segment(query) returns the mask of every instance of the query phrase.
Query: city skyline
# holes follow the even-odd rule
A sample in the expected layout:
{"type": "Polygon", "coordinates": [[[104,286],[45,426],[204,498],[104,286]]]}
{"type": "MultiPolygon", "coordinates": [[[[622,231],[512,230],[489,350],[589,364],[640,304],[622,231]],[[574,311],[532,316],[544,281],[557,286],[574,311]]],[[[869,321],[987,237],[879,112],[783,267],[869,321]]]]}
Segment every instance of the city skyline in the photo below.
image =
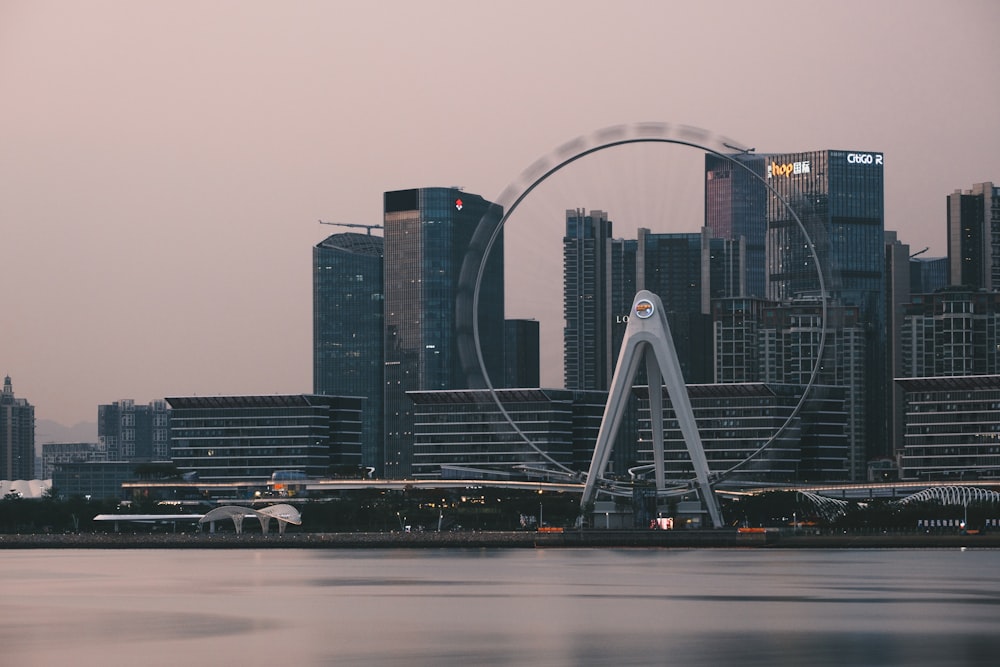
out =
{"type": "MultiPolygon", "coordinates": [[[[886,226],[914,251],[946,254],[946,196],[980,181],[1000,181],[1000,136],[995,127],[1000,90],[980,82],[983,63],[1000,62],[1000,47],[989,33],[1000,12],[991,2],[960,3],[854,2],[789,6],[771,2],[700,7],[661,3],[555,3],[529,8],[477,8],[449,2],[347,8],[333,3],[297,3],[289,8],[249,2],[174,7],[157,3],[0,2],[0,121],[4,284],[0,369],[36,409],[36,418],[68,425],[96,420],[97,406],[129,397],[143,403],[173,395],[299,394],[312,387],[311,249],[331,232],[316,219],[379,225],[383,191],[456,184],[492,200],[529,165],[567,140],[610,125],[649,120],[698,126],[768,152],[832,149],[881,151],[885,156],[886,226]],[[566,50],[566,35],[601,37],[602,49],[566,50]]],[[[573,200],[559,206],[605,209],[616,222],[628,217],[611,202],[573,200]]],[[[615,237],[633,237],[632,226],[615,228],[615,237]]]]}

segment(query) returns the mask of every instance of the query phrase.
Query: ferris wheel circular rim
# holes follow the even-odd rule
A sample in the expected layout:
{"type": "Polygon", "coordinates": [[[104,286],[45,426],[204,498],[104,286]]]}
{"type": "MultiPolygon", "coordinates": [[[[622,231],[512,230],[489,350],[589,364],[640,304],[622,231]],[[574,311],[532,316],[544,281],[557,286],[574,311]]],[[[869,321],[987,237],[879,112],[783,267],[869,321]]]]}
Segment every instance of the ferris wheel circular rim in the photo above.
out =
{"type": "MultiPolygon", "coordinates": [[[[805,241],[815,266],[820,289],[821,313],[820,337],[810,376],[801,396],[789,415],[770,437],[747,457],[726,470],[713,475],[713,483],[721,480],[761,454],[783,435],[802,410],[817,379],[825,350],[828,296],[824,276],[815,245],[794,207],[761,176],[735,158],[736,154],[752,154],[753,150],[725,137],[715,137],[705,129],[664,123],[637,123],[609,127],[571,140],[533,163],[513,182],[504,189],[495,204],[502,207],[503,213],[493,229],[480,258],[472,295],[471,312],[473,341],[479,373],[496,406],[518,436],[547,462],[569,474],[579,474],[553,458],[533,442],[518,426],[504,406],[489,376],[482,351],[478,318],[480,290],[490,253],[506,222],[531,192],[556,173],[579,159],[604,150],[631,144],[669,144],[693,148],[723,159],[745,171],[762,184],[784,207],[794,220],[805,241]]],[[[465,262],[471,260],[468,253],[465,262]]],[[[461,273],[466,275],[466,266],[461,273]]]]}

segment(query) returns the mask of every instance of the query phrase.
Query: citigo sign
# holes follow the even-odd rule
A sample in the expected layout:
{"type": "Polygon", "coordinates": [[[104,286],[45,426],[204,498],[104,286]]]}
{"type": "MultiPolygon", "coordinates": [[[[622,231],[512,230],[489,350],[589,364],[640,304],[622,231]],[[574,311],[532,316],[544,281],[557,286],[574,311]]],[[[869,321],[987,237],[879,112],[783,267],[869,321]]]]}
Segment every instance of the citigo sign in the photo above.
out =
{"type": "Polygon", "coordinates": [[[883,165],[883,154],[863,153],[848,153],[846,159],[849,164],[879,165],[883,165]]]}

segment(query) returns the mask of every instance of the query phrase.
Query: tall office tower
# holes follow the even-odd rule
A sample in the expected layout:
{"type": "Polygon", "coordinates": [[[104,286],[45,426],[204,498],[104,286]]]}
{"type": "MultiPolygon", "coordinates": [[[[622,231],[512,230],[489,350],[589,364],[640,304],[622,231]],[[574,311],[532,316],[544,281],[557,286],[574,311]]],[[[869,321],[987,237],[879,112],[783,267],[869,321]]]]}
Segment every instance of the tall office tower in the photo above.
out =
{"type": "MultiPolygon", "coordinates": [[[[502,208],[476,195],[454,188],[421,188],[384,193],[385,258],[384,279],[385,298],[384,369],[385,458],[384,475],[395,478],[410,476],[412,467],[413,441],[413,403],[405,392],[476,388],[484,385],[478,371],[465,371],[460,345],[471,336],[471,311],[464,313],[457,310],[471,298],[478,269],[478,259],[462,273],[467,252],[477,255],[502,218],[502,208]]],[[[493,247],[485,269],[479,297],[478,328],[486,371],[494,382],[503,378],[504,286],[503,237],[493,247]]]]}
{"type": "Polygon", "coordinates": [[[607,390],[610,385],[614,360],[612,356],[612,224],[605,211],[576,209],[566,211],[566,231],[563,241],[564,387],[573,390],[607,390]]]}
{"type": "Polygon", "coordinates": [[[910,294],[929,294],[948,285],[949,267],[949,261],[947,257],[931,257],[927,258],[910,256],[910,294]]]}
{"type": "Polygon", "coordinates": [[[911,303],[905,306],[901,338],[902,356],[902,371],[898,377],[943,377],[1000,374],[1000,292],[970,289],[962,286],[947,287],[933,294],[913,295],[911,303]]]}
{"type": "Polygon", "coordinates": [[[903,360],[901,342],[901,336],[905,307],[910,301],[910,293],[912,273],[912,263],[910,257],[910,247],[897,239],[896,231],[885,231],[885,266],[887,305],[887,335],[886,376],[884,381],[891,410],[887,420],[887,448],[883,455],[886,459],[893,459],[895,454],[902,449],[904,442],[904,395],[903,388],[895,383],[894,379],[902,374],[903,360]]]}
{"type": "Polygon", "coordinates": [[[146,405],[136,405],[134,399],[124,399],[113,403],[98,406],[98,438],[108,461],[168,461],[171,457],[169,437],[169,409],[165,400],[155,400],[146,405]]]}
{"type": "Polygon", "coordinates": [[[735,241],[743,239],[745,251],[745,283],[742,291],[730,296],[746,296],[762,298],[766,296],[766,260],[765,255],[766,241],[768,192],[763,182],[765,172],[766,156],[761,155],[741,154],[725,157],[706,154],[705,213],[705,226],[711,230],[713,237],[735,241]]]}
{"type": "Polygon", "coordinates": [[[656,293],[662,300],[686,383],[711,383],[713,375],[711,299],[735,296],[743,283],[742,242],[713,237],[709,228],[703,228],[701,233],[651,234],[648,229],[638,229],[637,287],[656,293]]]}
{"type": "Polygon", "coordinates": [[[362,436],[361,465],[375,469],[375,474],[382,477],[384,464],[383,437],[384,306],[383,265],[384,242],[383,237],[352,233],[333,234],[313,248],[313,393],[321,395],[355,396],[365,398],[362,409],[362,436]]]}
{"type": "Polygon", "coordinates": [[[34,446],[35,434],[34,407],[25,399],[17,399],[13,393],[11,378],[6,375],[0,399],[0,480],[28,480],[34,478],[34,446]]]}
{"type": "Polygon", "coordinates": [[[973,185],[971,189],[966,191],[957,190],[947,197],[947,244],[949,263],[949,284],[981,289],[1000,290],[1000,187],[995,187],[990,181],[973,185]]]}
{"type": "MultiPolygon", "coordinates": [[[[846,460],[841,470],[842,479],[861,480],[867,471],[865,437],[866,412],[868,404],[865,393],[866,332],[857,307],[834,304],[828,304],[823,355],[815,385],[844,388],[844,408],[847,415],[846,435],[847,439],[846,460]]],[[[760,328],[760,362],[763,382],[775,384],[808,385],[817,359],[819,344],[824,331],[822,324],[822,303],[815,297],[803,297],[786,303],[765,307],[760,328]]],[[[812,402],[807,402],[805,410],[813,409],[812,402]]],[[[824,398],[820,391],[813,398],[824,398]]]]}
{"type": "Polygon", "coordinates": [[[629,312],[638,291],[637,282],[638,241],[633,239],[611,239],[611,317],[612,321],[611,342],[611,354],[612,374],[615,369],[623,340],[629,312]]]}
{"type": "MultiPolygon", "coordinates": [[[[768,182],[797,212],[812,239],[825,278],[826,288],[833,301],[857,308],[861,324],[866,332],[863,388],[854,393],[866,396],[864,435],[867,458],[885,455],[887,409],[886,364],[886,334],[883,157],[882,153],[825,150],[771,156],[766,171],[768,182]]],[[[777,196],[770,196],[768,202],[767,260],[770,298],[778,301],[818,293],[819,285],[815,264],[797,224],[777,196]]],[[[858,475],[866,467],[852,467],[858,475]]]]}
{"type": "Polygon", "coordinates": [[[538,320],[528,319],[506,319],[504,325],[505,329],[504,338],[504,356],[505,370],[502,384],[498,379],[491,379],[495,387],[522,388],[536,388],[540,386],[540,328],[538,320]]]}

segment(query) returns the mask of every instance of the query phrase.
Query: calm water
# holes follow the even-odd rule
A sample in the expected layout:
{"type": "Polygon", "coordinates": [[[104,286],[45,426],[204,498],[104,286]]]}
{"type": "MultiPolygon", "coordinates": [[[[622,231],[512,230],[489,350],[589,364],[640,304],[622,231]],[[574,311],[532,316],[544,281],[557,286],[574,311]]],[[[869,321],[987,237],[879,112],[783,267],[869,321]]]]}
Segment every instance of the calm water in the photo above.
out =
{"type": "Polygon", "coordinates": [[[1000,550],[771,551],[767,550],[269,550],[24,550],[0,551],[0,664],[7,665],[513,665],[1000,665],[1000,550]]]}

